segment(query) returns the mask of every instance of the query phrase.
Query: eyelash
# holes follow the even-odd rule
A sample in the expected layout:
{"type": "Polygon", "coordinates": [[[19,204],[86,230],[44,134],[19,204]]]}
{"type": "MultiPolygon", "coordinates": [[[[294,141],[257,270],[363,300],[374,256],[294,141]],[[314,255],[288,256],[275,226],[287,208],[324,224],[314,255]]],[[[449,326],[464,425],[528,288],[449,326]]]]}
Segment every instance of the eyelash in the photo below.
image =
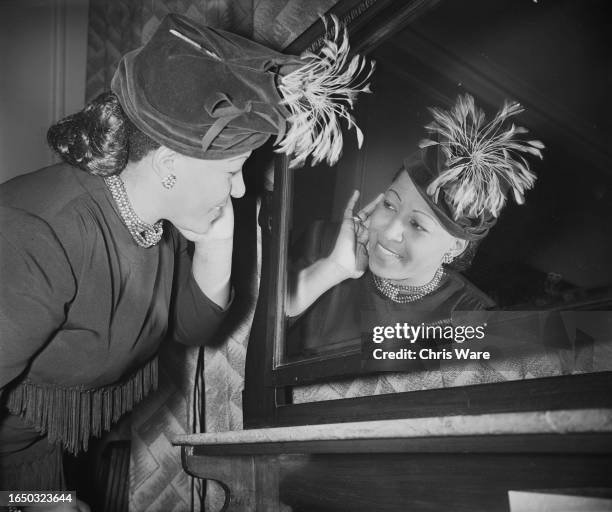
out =
{"type": "Polygon", "coordinates": [[[383,206],[387,209],[393,210],[393,211],[397,210],[395,208],[387,199],[383,200],[383,206]]]}
{"type": "MultiPolygon", "coordinates": [[[[427,233],[428,231],[415,220],[411,218],[410,222],[411,226],[418,231],[427,233]]],[[[383,203],[384,208],[388,209],[395,212],[396,210],[395,206],[387,200],[385,199],[384,198],[383,203]]]]}
{"type": "Polygon", "coordinates": [[[413,219],[411,219],[410,224],[418,231],[423,232],[427,232],[427,230],[423,227],[416,221],[413,219]]]}

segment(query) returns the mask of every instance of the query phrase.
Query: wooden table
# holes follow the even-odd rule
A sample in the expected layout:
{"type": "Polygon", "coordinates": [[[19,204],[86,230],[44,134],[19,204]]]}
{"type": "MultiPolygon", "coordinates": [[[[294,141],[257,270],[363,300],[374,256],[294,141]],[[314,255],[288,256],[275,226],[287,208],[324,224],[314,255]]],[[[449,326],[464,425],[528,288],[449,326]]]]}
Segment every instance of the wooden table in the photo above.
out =
{"type": "Polygon", "coordinates": [[[612,488],[612,411],[608,409],[584,409],[419,418],[288,427],[177,436],[174,443],[181,446],[183,467],[190,475],[219,482],[226,492],[226,511],[278,512],[291,507],[294,512],[320,512],[453,511],[509,511],[508,490],[588,488],[612,488]]]}

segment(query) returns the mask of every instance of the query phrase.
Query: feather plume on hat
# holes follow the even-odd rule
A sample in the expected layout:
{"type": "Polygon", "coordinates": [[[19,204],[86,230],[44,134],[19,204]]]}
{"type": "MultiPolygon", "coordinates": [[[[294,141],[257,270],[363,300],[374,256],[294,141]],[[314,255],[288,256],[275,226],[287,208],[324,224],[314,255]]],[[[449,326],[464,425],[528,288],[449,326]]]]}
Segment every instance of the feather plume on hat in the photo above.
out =
{"type": "Polygon", "coordinates": [[[486,122],[483,110],[475,106],[474,99],[470,94],[459,97],[451,111],[434,108],[429,109],[435,120],[425,127],[437,140],[425,139],[420,142],[420,148],[438,146],[446,159],[445,168],[428,186],[427,192],[437,203],[440,190],[445,191],[447,203],[452,208],[455,221],[461,217],[474,218],[487,215],[497,218],[505,203],[507,190],[511,189],[517,203],[523,204],[525,191],[533,187],[536,177],[522,154],[530,154],[542,158],[543,143],[538,140],[526,140],[520,137],[529,131],[513,124],[507,126],[506,121],[524,110],[519,103],[506,101],[501,109],[490,122],[486,122]]]}
{"type": "MultiPolygon", "coordinates": [[[[314,164],[325,160],[332,166],[341,155],[343,141],[340,126],[342,120],[356,130],[359,146],[364,138],[350,113],[358,92],[369,92],[368,82],[374,66],[359,56],[349,56],[348,32],[335,17],[320,52],[299,56],[284,54],[235,34],[203,25],[187,17],[170,12],[162,21],[147,43],[123,56],[111,84],[112,91],[116,94],[126,115],[138,129],[159,143],[188,156],[203,159],[224,159],[251,151],[263,145],[270,136],[276,136],[280,151],[292,156],[291,167],[303,164],[310,155],[314,164]]],[[[324,20],[327,32],[328,22],[324,20]]]]}
{"type": "MultiPolygon", "coordinates": [[[[275,151],[294,155],[289,167],[296,167],[304,164],[307,157],[311,156],[313,166],[325,159],[330,166],[337,162],[342,152],[343,140],[340,123],[343,118],[350,129],[355,128],[359,148],[363,142],[363,135],[350,112],[353,108],[356,95],[361,92],[371,92],[368,81],[375,68],[375,63],[357,55],[349,59],[349,46],[347,28],[341,25],[337,17],[331,16],[333,30],[331,38],[326,38],[318,54],[307,52],[300,57],[306,64],[280,78],[278,88],[283,98],[282,103],[290,112],[288,119],[289,128],[275,151]]],[[[322,18],[327,33],[327,20],[322,18]]]]}

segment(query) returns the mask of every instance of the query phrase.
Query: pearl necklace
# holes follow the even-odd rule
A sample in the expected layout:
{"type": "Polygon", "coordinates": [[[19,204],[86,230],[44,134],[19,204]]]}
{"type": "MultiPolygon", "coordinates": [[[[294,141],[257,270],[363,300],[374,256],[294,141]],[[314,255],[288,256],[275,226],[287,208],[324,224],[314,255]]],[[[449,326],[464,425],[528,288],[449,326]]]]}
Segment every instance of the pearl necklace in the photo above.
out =
{"type": "Polygon", "coordinates": [[[129,231],[136,243],[141,247],[148,248],[157,244],[160,240],[163,234],[163,223],[161,220],[152,225],[145,222],[140,219],[134,210],[128,198],[123,180],[117,175],[113,175],[104,178],[105,183],[109,189],[118,209],[123,222],[129,231]]]}
{"type": "Polygon", "coordinates": [[[376,288],[381,294],[395,302],[404,304],[418,301],[438,288],[445,275],[444,269],[439,266],[431,281],[424,285],[417,286],[413,285],[402,285],[396,284],[389,280],[378,276],[372,273],[372,279],[376,288]]]}

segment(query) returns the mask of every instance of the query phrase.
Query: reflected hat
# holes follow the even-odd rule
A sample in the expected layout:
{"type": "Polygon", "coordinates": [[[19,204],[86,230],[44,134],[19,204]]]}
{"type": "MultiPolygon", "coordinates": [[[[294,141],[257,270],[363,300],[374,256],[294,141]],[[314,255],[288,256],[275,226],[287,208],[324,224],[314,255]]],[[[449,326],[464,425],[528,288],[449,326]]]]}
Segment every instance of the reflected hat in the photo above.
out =
{"type": "Polygon", "coordinates": [[[292,166],[303,164],[309,155],[315,163],[326,159],[330,165],[336,162],[342,152],[342,139],[339,122],[343,117],[351,127],[355,127],[360,145],[362,136],[350,113],[358,92],[369,92],[367,81],[373,69],[361,56],[348,57],[349,48],[346,31],[334,17],[331,37],[325,39],[320,55],[309,53],[300,56],[285,55],[235,34],[202,25],[184,16],[169,13],[163,20],[149,41],[142,47],[128,53],[121,59],[111,85],[127,116],[143,132],[157,142],[187,156],[204,159],[223,159],[244,153],[263,145],[270,136],[275,136],[279,151],[294,155],[292,166]]]}
{"type": "Polygon", "coordinates": [[[526,140],[520,136],[529,130],[507,123],[508,119],[524,111],[519,103],[507,101],[491,121],[485,122],[485,113],[475,105],[473,97],[467,94],[458,98],[453,108],[449,110],[434,108],[429,109],[435,120],[425,127],[434,137],[420,141],[420,151],[405,160],[404,166],[422,197],[426,200],[446,230],[455,237],[468,240],[477,240],[485,237],[496,222],[510,192],[518,204],[523,204],[525,191],[533,187],[536,177],[522,154],[530,154],[542,158],[543,143],[537,140],[526,140]]]}

